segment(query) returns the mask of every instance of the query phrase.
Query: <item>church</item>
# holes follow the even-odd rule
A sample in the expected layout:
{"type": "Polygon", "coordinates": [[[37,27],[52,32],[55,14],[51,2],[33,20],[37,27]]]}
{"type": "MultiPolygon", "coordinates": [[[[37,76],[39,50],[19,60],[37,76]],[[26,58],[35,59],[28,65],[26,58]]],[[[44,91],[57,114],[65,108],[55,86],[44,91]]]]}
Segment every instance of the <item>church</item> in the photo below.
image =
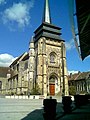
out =
{"type": "Polygon", "coordinates": [[[38,93],[41,95],[48,96],[46,95],[51,95],[53,96],[58,94],[63,95],[68,95],[68,79],[67,75],[66,56],[65,42],[64,40],[60,38],[61,33],[60,32],[61,28],[52,24],[50,11],[49,0],[45,0],[44,7],[44,12],[41,25],[34,31],[34,35],[31,39],[29,45],[29,51],[24,53],[15,60],[9,67],[10,67],[9,74],[7,75],[6,90],[7,94],[15,94],[19,95],[24,94],[31,94],[33,90],[37,89],[38,87],[38,93]]]}

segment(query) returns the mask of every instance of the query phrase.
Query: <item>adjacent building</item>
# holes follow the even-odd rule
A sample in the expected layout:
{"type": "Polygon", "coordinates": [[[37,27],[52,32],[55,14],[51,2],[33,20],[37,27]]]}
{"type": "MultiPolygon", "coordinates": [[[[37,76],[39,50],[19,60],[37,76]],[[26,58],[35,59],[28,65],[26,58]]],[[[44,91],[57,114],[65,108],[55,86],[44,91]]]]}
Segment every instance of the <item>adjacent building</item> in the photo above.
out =
{"type": "Polygon", "coordinates": [[[11,71],[13,72],[11,74],[9,78],[8,76],[8,80],[7,87],[8,85],[7,90],[7,94],[13,94],[11,95],[16,94],[20,94],[18,95],[23,94],[27,94],[28,90],[28,66],[29,54],[26,52],[24,53],[20,56],[9,66],[11,71]]]}
{"type": "Polygon", "coordinates": [[[76,91],[76,94],[85,94],[89,93],[90,95],[90,71],[88,72],[81,72],[83,73],[79,72],[75,74],[70,74],[68,84],[69,82],[69,88],[72,86],[74,86],[76,91]]]}
{"type": "Polygon", "coordinates": [[[10,72],[10,68],[8,67],[0,67],[0,94],[6,94],[6,91],[7,81],[8,75],[9,77],[11,73],[10,72]]]}

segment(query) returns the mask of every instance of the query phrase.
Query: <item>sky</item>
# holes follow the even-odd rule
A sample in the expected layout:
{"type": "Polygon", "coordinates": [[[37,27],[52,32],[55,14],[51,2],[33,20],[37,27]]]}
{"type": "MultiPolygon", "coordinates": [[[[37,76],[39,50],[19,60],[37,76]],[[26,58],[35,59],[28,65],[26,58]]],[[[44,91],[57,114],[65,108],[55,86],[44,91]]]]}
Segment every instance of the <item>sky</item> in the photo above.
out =
{"type": "MultiPolygon", "coordinates": [[[[44,0],[0,0],[0,66],[8,66],[19,56],[25,52],[28,52],[29,48],[29,43],[31,39],[32,36],[34,36],[34,31],[39,27],[42,22],[43,11],[44,7],[44,0]]],[[[62,35],[60,37],[65,40],[66,49],[67,67],[68,71],[74,73],[79,71],[84,72],[90,71],[90,56],[88,56],[83,62],[80,58],[75,46],[71,30],[71,26],[69,12],[69,2],[67,2],[71,0],[49,0],[52,23],[53,24],[57,26],[62,28],[61,31],[62,35]]]]}

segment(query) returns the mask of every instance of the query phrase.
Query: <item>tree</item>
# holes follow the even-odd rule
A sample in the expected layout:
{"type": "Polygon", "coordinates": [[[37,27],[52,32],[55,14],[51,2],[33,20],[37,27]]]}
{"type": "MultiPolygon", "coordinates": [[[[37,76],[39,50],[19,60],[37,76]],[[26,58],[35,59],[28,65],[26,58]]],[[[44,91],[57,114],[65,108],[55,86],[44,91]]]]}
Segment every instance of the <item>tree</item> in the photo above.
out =
{"type": "Polygon", "coordinates": [[[69,86],[69,94],[71,95],[75,95],[76,93],[76,87],[74,86],[69,86]]]}
{"type": "Polygon", "coordinates": [[[40,95],[41,93],[40,94],[40,89],[38,84],[36,84],[36,87],[32,89],[30,94],[33,95],[40,95]]]}

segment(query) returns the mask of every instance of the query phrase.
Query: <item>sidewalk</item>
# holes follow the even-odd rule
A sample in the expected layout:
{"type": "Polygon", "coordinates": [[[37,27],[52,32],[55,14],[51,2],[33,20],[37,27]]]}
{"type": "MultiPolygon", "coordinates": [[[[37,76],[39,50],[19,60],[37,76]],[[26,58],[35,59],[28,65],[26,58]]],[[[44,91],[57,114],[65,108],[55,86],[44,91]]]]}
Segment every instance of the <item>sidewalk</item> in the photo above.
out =
{"type": "MultiPolygon", "coordinates": [[[[43,115],[44,111],[43,106],[44,108],[43,104],[43,100],[39,99],[40,100],[37,100],[33,99],[35,100],[23,99],[9,99],[1,98],[0,101],[0,120],[44,120],[43,115]]],[[[64,114],[63,107],[63,103],[62,105],[61,100],[59,100],[58,104],[57,102],[57,106],[56,113],[57,113],[56,118],[55,120],[90,120],[90,103],[84,106],[82,106],[79,108],[73,110],[72,113],[68,114],[64,114]]],[[[74,107],[75,108],[74,104],[72,104],[74,107]]]]}
{"type": "Polygon", "coordinates": [[[64,114],[56,118],[58,119],[55,120],[90,120],[90,103],[84,106],[80,106],[82,107],[76,109],[72,111],[73,112],[69,114],[65,114],[64,116],[64,114]]]}
{"type": "MultiPolygon", "coordinates": [[[[73,110],[72,113],[68,114],[64,114],[63,107],[62,103],[58,103],[57,106],[57,110],[56,108],[57,113],[56,118],[55,120],[90,120],[90,103],[84,106],[82,106],[79,108],[73,110]]],[[[29,114],[24,118],[21,120],[44,120],[43,115],[43,111],[44,113],[43,109],[41,110],[36,110],[29,114]]]]}

